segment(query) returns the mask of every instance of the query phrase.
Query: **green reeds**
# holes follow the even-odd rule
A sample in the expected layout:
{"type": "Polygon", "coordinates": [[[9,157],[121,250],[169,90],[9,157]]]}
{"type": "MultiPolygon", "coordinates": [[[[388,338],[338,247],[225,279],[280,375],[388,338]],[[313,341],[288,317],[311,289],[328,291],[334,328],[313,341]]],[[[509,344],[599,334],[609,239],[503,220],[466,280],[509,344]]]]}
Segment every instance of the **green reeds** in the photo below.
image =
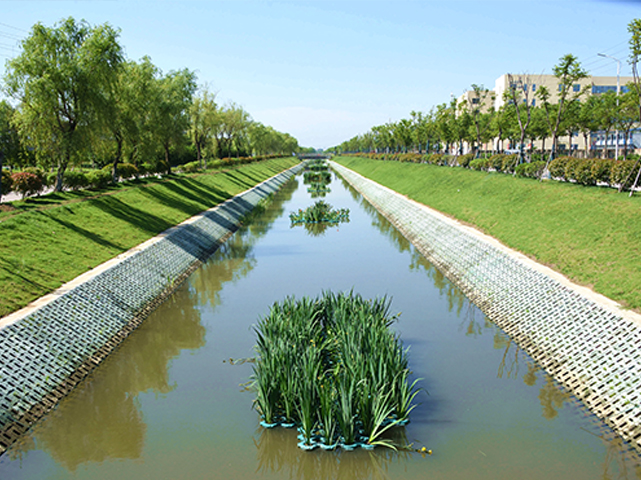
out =
{"type": "Polygon", "coordinates": [[[252,382],[257,395],[254,405],[261,416],[261,424],[268,427],[277,424],[296,424],[299,429],[300,448],[309,449],[319,445],[332,449],[338,444],[346,450],[358,445],[365,447],[382,446],[395,447],[383,434],[397,425],[406,423],[418,391],[417,380],[409,384],[408,353],[401,341],[389,328],[397,317],[389,315],[390,301],[385,297],[367,301],[353,292],[336,294],[327,292],[315,299],[303,298],[299,300],[289,297],[271,307],[268,315],[260,320],[255,328],[257,336],[257,355],[252,382]]]}
{"type": "Polygon", "coordinates": [[[297,212],[290,213],[290,219],[293,225],[297,225],[305,223],[332,223],[349,222],[349,209],[335,209],[329,204],[323,200],[319,200],[312,206],[304,210],[301,209],[297,212]]]}
{"type": "Polygon", "coordinates": [[[304,184],[318,183],[327,184],[331,183],[331,173],[327,170],[320,171],[308,171],[304,172],[303,179],[304,184]]]}

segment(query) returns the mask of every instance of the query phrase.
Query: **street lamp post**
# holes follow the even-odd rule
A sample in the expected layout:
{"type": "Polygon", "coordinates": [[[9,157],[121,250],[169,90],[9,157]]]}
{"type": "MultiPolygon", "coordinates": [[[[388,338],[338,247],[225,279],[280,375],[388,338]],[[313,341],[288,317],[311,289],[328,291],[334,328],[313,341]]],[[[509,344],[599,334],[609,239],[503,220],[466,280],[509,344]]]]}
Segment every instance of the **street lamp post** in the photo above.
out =
{"type": "MultiPolygon", "coordinates": [[[[609,58],[617,62],[617,93],[616,91],[617,99],[616,97],[617,115],[619,108],[620,80],[620,70],[621,64],[620,60],[606,54],[598,53],[598,56],[609,58]]],[[[616,132],[615,155],[615,159],[618,160],[619,142],[619,131],[617,126],[616,132]]],[[[607,138],[605,141],[606,150],[607,148],[607,138]]]]}

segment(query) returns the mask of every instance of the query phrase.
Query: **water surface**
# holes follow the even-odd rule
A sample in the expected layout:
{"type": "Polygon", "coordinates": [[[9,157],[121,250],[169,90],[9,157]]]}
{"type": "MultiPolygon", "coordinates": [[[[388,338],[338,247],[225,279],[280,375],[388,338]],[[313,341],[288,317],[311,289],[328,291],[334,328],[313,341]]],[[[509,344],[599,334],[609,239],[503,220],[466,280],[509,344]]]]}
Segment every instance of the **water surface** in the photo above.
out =
{"type": "Polygon", "coordinates": [[[300,176],[286,185],[263,215],[237,233],[138,328],[119,349],[50,414],[0,459],[0,479],[140,479],[144,478],[261,479],[299,478],[308,479],[424,478],[465,479],[566,479],[641,478],[640,462],[613,433],[567,394],[428,262],[373,208],[336,177],[325,200],[337,208],[350,208],[350,223],[311,232],[302,227],[290,228],[288,213],[313,203],[300,176]],[[353,290],[367,297],[391,295],[393,313],[403,312],[395,327],[410,350],[410,367],[425,389],[407,427],[394,431],[396,442],[434,450],[431,457],[408,451],[303,452],[297,448],[293,430],[260,428],[252,403],[253,395],[242,387],[251,374],[251,364],[232,365],[229,360],[253,356],[254,333],[251,326],[275,302],[289,295],[316,296],[323,290],[353,290]]]}

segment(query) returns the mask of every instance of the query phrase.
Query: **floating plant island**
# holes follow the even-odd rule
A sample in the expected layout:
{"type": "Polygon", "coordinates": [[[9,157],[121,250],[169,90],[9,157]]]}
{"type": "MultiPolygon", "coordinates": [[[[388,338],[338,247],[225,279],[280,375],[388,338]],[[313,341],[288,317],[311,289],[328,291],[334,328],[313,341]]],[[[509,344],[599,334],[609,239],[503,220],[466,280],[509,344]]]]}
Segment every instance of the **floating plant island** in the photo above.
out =
{"type": "Polygon", "coordinates": [[[327,292],[315,299],[290,297],[272,306],[268,315],[260,320],[255,328],[257,335],[257,358],[253,367],[252,386],[256,394],[253,407],[260,413],[262,427],[298,427],[299,448],[310,450],[315,448],[352,450],[358,447],[370,449],[376,446],[397,447],[381,435],[389,429],[407,423],[418,391],[416,381],[409,383],[408,352],[397,335],[389,329],[398,317],[389,315],[390,302],[386,297],[367,300],[352,292],[335,294],[327,292]]]}
{"type": "Polygon", "coordinates": [[[320,183],[327,184],[331,183],[331,173],[327,170],[321,170],[319,171],[306,171],[303,176],[303,181],[305,184],[316,183],[320,183]]]}
{"type": "Polygon", "coordinates": [[[301,224],[320,223],[332,223],[349,222],[349,209],[335,209],[329,204],[323,200],[319,200],[313,205],[304,210],[300,209],[296,212],[289,213],[292,226],[301,224]]]}

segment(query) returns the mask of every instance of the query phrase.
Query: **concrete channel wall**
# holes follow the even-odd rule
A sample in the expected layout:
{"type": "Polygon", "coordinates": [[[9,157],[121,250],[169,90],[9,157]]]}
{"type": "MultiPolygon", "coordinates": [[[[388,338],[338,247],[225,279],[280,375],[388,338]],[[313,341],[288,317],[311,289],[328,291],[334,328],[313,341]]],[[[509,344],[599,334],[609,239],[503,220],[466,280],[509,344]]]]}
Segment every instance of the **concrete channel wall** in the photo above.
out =
{"type": "Polygon", "coordinates": [[[471,299],[483,312],[562,385],[639,452],[641,452],[641,316],[621,309],[616,303],[583,287],[575,285],[559,274],[504,246],[494,239],[407,198],[332,161],[333,168],[355,188],[437,267],[471,299]]]}
{"type": "Polygon", "coordinates": [[[26,308],[0,320],[0,455],[35,422],[52,408],[84,378],[143,321],[145,317],[236,230],[242,217],[251,211],[260,200],[275,192],[303,167],[298,165],[215,207],[194,217],[85,274],[26,308]]]}

